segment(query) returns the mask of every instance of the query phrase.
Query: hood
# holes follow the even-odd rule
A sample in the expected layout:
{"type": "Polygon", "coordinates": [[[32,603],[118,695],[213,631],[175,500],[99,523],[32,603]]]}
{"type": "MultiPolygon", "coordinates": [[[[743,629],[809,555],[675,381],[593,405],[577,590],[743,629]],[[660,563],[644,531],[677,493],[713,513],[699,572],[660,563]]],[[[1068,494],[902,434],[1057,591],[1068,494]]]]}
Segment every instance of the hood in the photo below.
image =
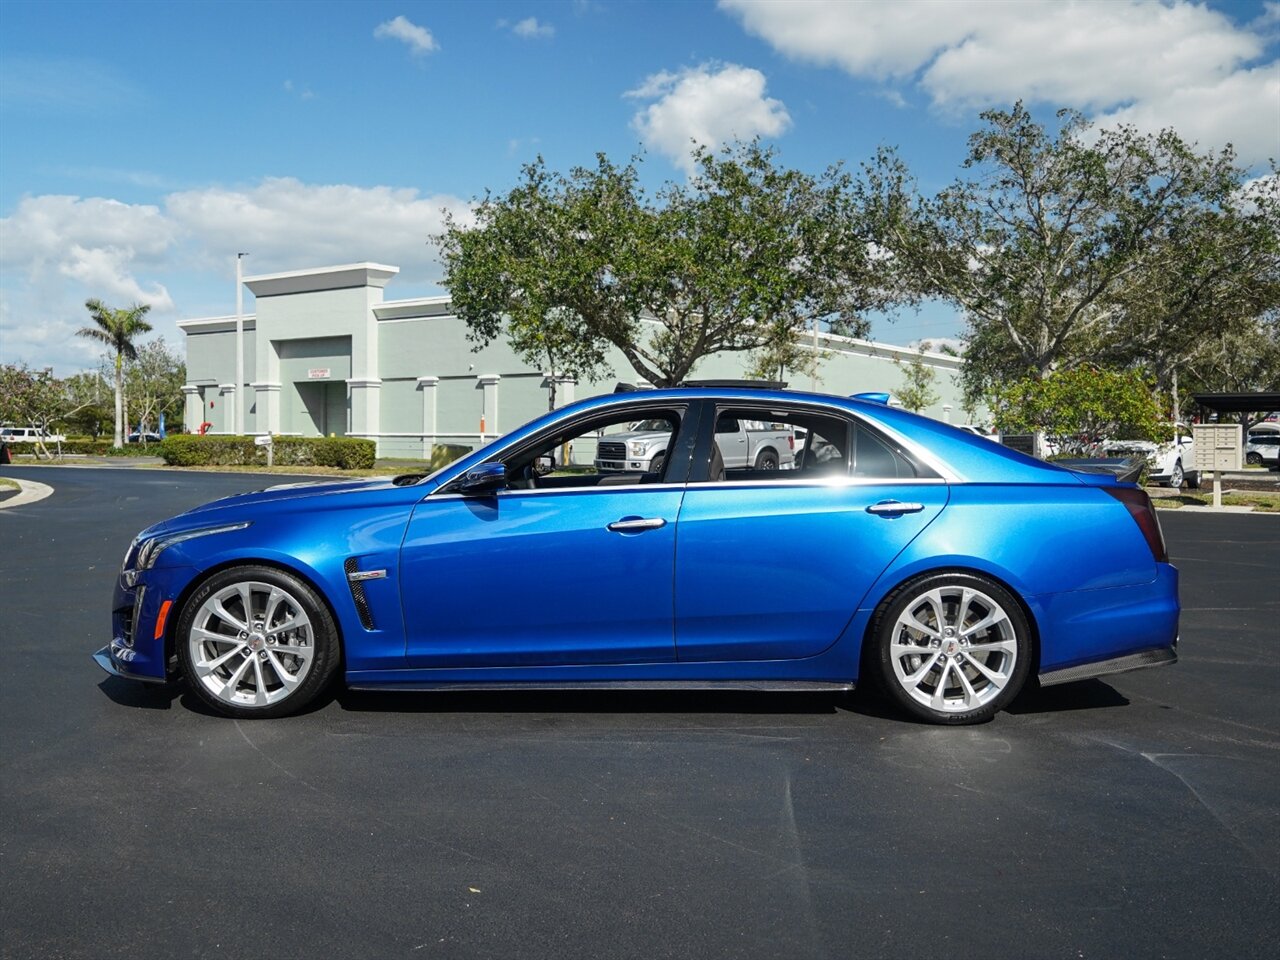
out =
{"type": "Polygon", "coordinates": [[[388,477],[372,479],[300,482],[275,485],[262,490],[218,499],[192,509],[187,515],[236,507],[256,506],[264,504],[304,500],[352,492],[367,492],[394,488],[393,478],[388,477]]]}

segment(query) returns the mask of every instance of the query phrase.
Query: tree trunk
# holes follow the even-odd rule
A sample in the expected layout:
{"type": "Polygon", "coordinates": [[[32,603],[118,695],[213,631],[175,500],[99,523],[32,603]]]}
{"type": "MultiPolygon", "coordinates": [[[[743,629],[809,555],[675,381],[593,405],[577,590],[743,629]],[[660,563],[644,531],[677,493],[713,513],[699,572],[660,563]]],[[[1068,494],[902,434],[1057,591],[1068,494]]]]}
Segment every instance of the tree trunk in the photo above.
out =
{"type": "Polygon", "coordinates": [[[118,448],[123,447],[122,418],[123,411],[122,406],[123,395],[122,372],[122,354],[118,351],[115,358],[114,409],[114,446],[118,448]]]}

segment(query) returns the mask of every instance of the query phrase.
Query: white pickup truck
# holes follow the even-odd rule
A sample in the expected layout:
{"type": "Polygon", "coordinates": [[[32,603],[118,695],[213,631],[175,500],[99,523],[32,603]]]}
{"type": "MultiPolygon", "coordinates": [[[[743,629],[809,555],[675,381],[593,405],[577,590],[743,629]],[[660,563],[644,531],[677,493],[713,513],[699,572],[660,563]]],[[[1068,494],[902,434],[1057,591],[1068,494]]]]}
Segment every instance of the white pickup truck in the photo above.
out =
{"type": "MultiPolygon", "coordinates": [[[[749,468],[764,470],[793,469],[795,440],[791,428],[776,424],[722,416],[716,426],[715,439],[726,469],[749,468]]],[[[630,472],[659,473],[666,460],[667,446],[672,437],[670,424],[665,419],[635,423],[629,432],[604,436],[598,441],[594,465],[599,472],[630,472]]]]}

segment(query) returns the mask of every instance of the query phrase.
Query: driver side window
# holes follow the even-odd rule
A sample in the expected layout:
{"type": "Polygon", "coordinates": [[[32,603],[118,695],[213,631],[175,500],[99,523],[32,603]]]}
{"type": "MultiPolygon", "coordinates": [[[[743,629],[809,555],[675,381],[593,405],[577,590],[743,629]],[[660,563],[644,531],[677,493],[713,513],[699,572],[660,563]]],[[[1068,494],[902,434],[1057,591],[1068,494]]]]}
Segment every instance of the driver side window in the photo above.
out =
{"type": "Polygon", "coordinates": [[[509,488],[531,490],[634,485],[661,482],[665,474],[669,455],[681,422],[682,411],[668,408],[637,408],[624,412],[616,412],[596,419],[580,420],[560,432],[544,436],[505,458],[509,488]]]}

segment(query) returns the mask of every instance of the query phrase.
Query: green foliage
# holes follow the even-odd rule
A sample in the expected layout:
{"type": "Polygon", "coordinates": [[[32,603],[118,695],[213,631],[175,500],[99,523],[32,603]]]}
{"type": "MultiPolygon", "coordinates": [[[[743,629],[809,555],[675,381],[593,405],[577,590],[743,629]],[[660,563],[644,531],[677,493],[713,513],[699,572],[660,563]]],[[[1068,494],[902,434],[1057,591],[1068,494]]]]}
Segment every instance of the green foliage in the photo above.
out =
{"type": "Polygon", "coordinates": [[[1170,130],[1144,135],[1131,128],[1097,129],[1078,113],[1061,111],[1057,130],[1045,130],[1020,103],[1009,112],[993,110],[981,114],[985,127],[972,135],[965,167],[974,173],[929,198],[920,195],[906,167],[892,151],[884,151],[866,169],[859,202],[877,226],[879,241],[892,256],[892,272],[910,298],[938,298],[959,307],[969,323],[965,387],[971,398],[1010,378],[1104,360],[1119,366],[1141,363],[1154,371],[1162,385],[1202,338],[1219,335],[1237,319],[1277,304],[1275,203],[1263,196],[1243,197],[1244,174],[1230,150],[1201,155],[1170,130]]]}
{"type": "MultiPolygon", "coordinates": [[[[109,440],[95,440],[91,438],[70,438],[56,445],[61,455],[110,456],[130,457],[137,456],[157,456],[158,447],[154,444],[147,448],[140,444],[127,444],[121,448],[113,447],[109,440]]],[[[43,457],[47,452],[38,450],[36,443],[22,442],[8,444],[11,454],[16,455],[23,454],[43,457]]]]}
{"type": "MultiPolygon", "coordinates": [[[[48,435],[56,435],[61,424],[79,409],[63,381],[54,377],[46,371],[35,371],[22,364],[2,364],[0,368],[0,423],[10,423],[17,426],[33,426],[48,435]]],[[[32,445],[37,455],[49,457],[53,455],[46,443],[38,441],[32,445]]]]}
{"type": "Polygon", "coordinates": [[[97,299],[88,299],[85,304],[95,325],[77,330],[77,335],[99,342],[106,346],[114,367],[114,446],[123,446],[124,440],[123,392],[124,388],[124,362],[136,360],[139,354],[133,340],[153,329],[145,319],[151,305],[135,304],[129,309],[117,309],[109,307],[97,299]]]}
{"type": "Polygon", "coordinates": [[[1009,433],[1043,432],[1059,443],[1061,451],[1081,454],[1100,439],[1167,440],[1162,434],[1161,411],[1153,396],[1151,385],[1139,372],[1078,367],[1039,377],[1034,374],[997,386],[990,391],[988,401],[998,430],[1009,433]]]}
{"type": "Polygon", "coordinates": [[[896,355],[893,362],[903,371],[903,384],[894,393],[905,409],[914,412],[918,412],[931,406],[939,400],[941,396],[932,388],[937,376],[935,368],[925,364],[918,354],[904,364],[896,355]]]}
{"type": "Polygon", "coordinates": [[[604,367],[607,346],[617,347],[640,376],[659,387],[681,382],[707,354],[751,350],[788,341],[814,318],[822,318],[842,332],[866,332],[859,312],[882,303],[884,285],[873,280],[877,264],[850,204],[850,178],[836,166],[817,177],[778,166],[774,153],[754,142],[731,146],[719,154],[698,150],[698,174],[686,184],[669,182],[652,198],[639,186],[635,161],[620,168],[600,154],[595,168],[575,168],[567,175],[548,173],[541,160],[525,168],[523,182],[504,197],[487,196],[476,206],[474,227],[450,221],[441,240],[449,292],[474,341],[483,346],[505,332],[513,348],[526,359],[545,359],[549,368],[591,376],[604,367]]]}
{"type": "MultiPolygon", "coordinates": [[[[266,464],[266,448],[255,444],[253,437],[241,436],[175,434],[168,437],[159,445],[159,454],[168,464],[176,466],[233,466],[266,464]]],[[[368,469],[373,467],[376,457],[375,441],[348,437],[281,437],[274,438],[273,463],[282,466],[324,466],[345,469],[368,469]]]]}
{"type": "Polygon", "coordinates": [[[156,430],[161,413],[165,414],[171,424],[180,423],[183,409],[183,396],[181,390],[186,381],[185,364],[180,354],[168,347],[162,336],[136,348],[134,357],[124,365],[124,392],[128,426],[142,425],[145,430],[156,430]]]}

